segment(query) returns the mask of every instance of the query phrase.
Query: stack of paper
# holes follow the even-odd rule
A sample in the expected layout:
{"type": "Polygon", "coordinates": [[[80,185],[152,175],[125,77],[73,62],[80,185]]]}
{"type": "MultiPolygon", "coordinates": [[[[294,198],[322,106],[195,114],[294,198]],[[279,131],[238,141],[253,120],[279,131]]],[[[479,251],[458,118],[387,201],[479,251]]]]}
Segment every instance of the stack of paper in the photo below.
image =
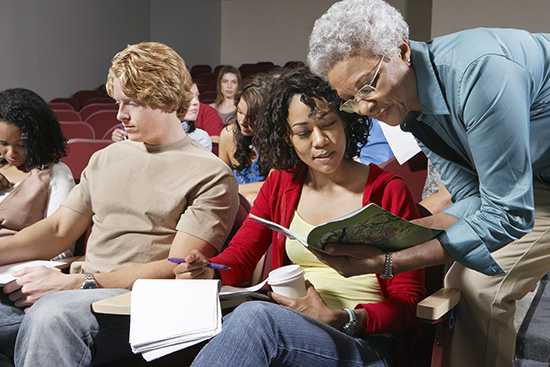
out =
{"type": "Polygon", "coordinates": [[[222,316],[219,298],[220,280],[141,279],[136,281],[133,287],[131,298],[130,335],[130,343],[134,353],[142,353],[144,358],[149,361],[209,339],[221,332],[222,326],[221,322],[222,316]]]}

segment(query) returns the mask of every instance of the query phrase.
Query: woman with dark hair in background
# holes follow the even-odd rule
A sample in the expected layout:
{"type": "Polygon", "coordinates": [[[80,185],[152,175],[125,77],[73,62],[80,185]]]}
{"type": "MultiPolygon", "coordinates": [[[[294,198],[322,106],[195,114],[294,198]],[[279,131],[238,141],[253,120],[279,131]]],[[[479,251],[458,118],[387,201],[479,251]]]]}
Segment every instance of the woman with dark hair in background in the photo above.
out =
{"type": "Polygon", "coordinates": [[[236,122],[236,118],[235,113],[236,109],[235,96],[239,89],[242,82],[241,75],[238,69],[232,66],[228,65],[222,67],[219,72],[217,82],[217,96],[215,102],[209,105],[215,108],[226,126],[236,122]]]}
{"type": "MultiPolygon", "coordinates": [[[[35,93],[29,90],[19,88],[6,90],[0,93],[0,240],[10,236],[30,225],[52,214],[59,206],[74,186],[74,181],[70,169],[59,160],[66,155],[66,140],[63,136],[58,120],[45,101],[35,93]]],[[[71,249],[56,258],[72,256],[71,249]]]]}
{"type": "Polygon", "coordinates": [[[269,172],[269,167],[260,163],[258,151],[253,142],[254,137],[263,108],[263,101],[273,78],[266,75],[259,75],[252,78],[237,94],[235,98],[237,123],[226,126],[220,134],[219,151],[219,157],[232,169],[239,184],[239,192],[252,202],[269,172]]]}

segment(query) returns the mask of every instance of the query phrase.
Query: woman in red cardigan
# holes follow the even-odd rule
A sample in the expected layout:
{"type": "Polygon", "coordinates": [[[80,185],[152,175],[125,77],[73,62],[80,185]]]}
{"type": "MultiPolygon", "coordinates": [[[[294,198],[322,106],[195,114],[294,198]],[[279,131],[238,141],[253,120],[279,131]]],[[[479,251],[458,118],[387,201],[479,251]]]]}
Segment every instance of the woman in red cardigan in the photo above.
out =
{"type": "MultiPolygon", "coordinates": [[[[307,281],[307,295],[299,299],[291,299],[276,293],[270,293],[275,303],[246,301],[224,319],[223,331],[206,345],[192,366],[294,366],[393,365],[392,333],[404,331],[415,324],[415,307],[424,295],[424,272],[419,270],[382,278],[380,274],[370,274],[346,278],[321,262],[305,247],[247,218],[226,250],[214,258],[207,259],[198,252],[191,252],[186,258],[187,263],[178,265],[174,270],[178,278],[220,278],[223,284],[242,285],[249,279],[258,261],[273,242],[273,268],[295,262],[304,268],[307,281]],[[215,271],[204,266],[210,261],[230,266],[231,270],[215,271]]],[[[269,175],[251,209],[251,213],[283,225],[305,236],[312,227],[344,215],[372,202],[397,215],[410,220],[418,217],[416,205],[402,180],[374,165],[363,165],[353,160],[367,139],[371,121],[357,115],[339,112],[340,99],[330,85],[306,69],[298,69],[285,74],[275,81],[266,100],[265,113],[256,134],[262,161],[277,170],[269,175]]]]}

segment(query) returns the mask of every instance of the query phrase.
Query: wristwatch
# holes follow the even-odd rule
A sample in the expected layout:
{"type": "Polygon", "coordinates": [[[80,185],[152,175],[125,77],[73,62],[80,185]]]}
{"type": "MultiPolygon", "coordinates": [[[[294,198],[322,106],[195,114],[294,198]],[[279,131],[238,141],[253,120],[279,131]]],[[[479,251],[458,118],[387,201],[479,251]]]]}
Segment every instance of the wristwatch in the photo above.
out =
{"type": "Polygon", "coordinates": [[[349,308],[345,307],[341,309],[347,311],[347,312],[349,316],[349,322],[344,325],[342,329],[342,331],[348,335],[352,336],[356,333],[358,328],[356,315],[354,311],[349,308]]]}
{"type": "Polygon", "coordinates": [[[385,261],[384,272],[380,277],[383,279],[391,279],[394,277],[393,274],[392,256],[392,252],[389,252],[385,254],[385,261]]]}
{"type": "Polygon", "coordinates": [[[97,283],[92,273],[86,272],[84,272],[84,281],[81,286],[80,289],[93,289],[97,288],[97,283]]]}

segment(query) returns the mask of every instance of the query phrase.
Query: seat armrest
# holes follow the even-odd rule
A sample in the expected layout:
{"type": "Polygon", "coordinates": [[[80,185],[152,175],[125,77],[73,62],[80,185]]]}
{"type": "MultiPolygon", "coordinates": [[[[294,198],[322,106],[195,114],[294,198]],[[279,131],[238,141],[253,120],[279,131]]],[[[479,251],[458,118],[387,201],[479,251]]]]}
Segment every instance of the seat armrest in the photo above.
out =
{"type": "Polygon", "coordinates": [[[57,260],[58,261],[64,263],[56,266],[56,268],[65,272],[67,272],[73,262],[76,261],[83,260],[84,257],[82,256],[72,256],[74,257],[63,258],[65,259],[57,260]]]}
{"type": "Polygon", "coordinates": [[[436,292],[423,300],[417,304],[417,317],[428,320],[434,321],[439,319],[443,316],[455,306],[457,305],[460,299],[460,291],[455,289],[447,288],[441,288],[436,292]]]}

